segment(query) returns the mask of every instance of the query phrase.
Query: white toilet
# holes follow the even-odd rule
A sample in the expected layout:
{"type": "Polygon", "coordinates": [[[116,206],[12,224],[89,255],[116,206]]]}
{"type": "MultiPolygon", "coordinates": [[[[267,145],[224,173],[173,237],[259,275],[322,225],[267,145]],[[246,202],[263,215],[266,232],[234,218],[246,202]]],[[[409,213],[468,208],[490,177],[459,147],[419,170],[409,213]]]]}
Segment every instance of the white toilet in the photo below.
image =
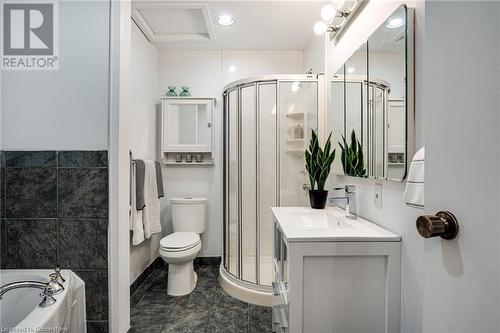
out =
{"type": "Polygon", "coordinates": [[[170,200],[172,211],[173,233],[161,239],[159,253],[165,262],[169,264],[168,271],[167,294],[174,296],[180,296],[188,294],[195,288],[197,280],[197,276],[193,268],[193,261],[201,249],[201,244],[200,235],[204,232],[206,224],[207,198],[172,198],[170,200]]]}

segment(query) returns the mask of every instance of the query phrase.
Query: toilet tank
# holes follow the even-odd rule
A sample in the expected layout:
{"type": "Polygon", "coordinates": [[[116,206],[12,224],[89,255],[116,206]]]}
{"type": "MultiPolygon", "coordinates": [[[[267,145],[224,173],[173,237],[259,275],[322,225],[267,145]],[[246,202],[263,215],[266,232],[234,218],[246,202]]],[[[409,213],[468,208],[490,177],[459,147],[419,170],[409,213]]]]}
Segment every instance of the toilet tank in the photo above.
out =
{"type": "Polygon", "coordinates": [[[193,198],[187,197],[185,198],[171,198],[170,200],[172,211],[173,232],[192,232],[200,234],[205,231],[207,210],[207,198],[193,198]]]}

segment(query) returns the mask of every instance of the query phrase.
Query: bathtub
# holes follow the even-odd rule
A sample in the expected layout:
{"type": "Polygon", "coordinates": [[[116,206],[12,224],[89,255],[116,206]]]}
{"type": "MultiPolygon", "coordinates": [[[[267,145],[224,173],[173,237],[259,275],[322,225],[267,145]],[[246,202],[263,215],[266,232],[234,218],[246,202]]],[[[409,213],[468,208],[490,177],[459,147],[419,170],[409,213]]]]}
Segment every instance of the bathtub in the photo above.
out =
{"type": "MultiPolygon", "coordinates": [[[[44,308],[38,306],[41,300],[40,294],[42,290],[38,289],[27,288],[12,290],[6,293],[0,301],[0,332],[59,332],[82,333],[86,333],[85,296],[85,289],[84,283],[76,274],[69,270],[62,270],[61,275],[66,280],[63,285],[65,289],[62,293],[53,296],[57,300],[54,304],[44,308]]],[[[30,280],[47,282],[49,274],[53,272],[52,270],[0,270],[0,286],[13,282],[30,280]]]]}

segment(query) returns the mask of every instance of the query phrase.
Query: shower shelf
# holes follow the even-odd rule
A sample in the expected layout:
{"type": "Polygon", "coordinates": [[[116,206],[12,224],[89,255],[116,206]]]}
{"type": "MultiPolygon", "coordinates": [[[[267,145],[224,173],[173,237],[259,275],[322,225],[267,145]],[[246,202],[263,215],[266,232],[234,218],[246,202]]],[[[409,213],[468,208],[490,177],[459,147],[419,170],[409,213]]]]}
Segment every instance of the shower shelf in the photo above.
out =
{"type": "Polygon", "coordinates": [[[291,118],[297,119],[302,118],[304,117],[305,113],[303,112],[291,112],[293,113],[288,113],[287,112],[286,117],[291,118]]]}
{"type": "Polygon", "coordinates": [[[286,149],[286,153],[299,156],[304,154],[305,153],[305,149],[288,149],[287,151],[286,149]]]}

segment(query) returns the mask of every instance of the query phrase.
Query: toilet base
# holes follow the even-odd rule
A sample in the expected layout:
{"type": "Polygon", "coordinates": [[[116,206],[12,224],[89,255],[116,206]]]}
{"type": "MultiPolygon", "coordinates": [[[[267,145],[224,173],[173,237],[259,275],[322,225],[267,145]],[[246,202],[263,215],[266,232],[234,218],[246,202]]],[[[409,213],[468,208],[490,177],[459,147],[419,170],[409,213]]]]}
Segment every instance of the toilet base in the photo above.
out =
{"type": "Polygon", "coordinates": [[[195,289],[197,282],[197,275],[193,267],[193,261],[189,261],[191,262],[180,264],[169,264],[168,271],[167,289],[167,293],[172,296],[181,296],[186,295],[190,293],[195,289]]]}

